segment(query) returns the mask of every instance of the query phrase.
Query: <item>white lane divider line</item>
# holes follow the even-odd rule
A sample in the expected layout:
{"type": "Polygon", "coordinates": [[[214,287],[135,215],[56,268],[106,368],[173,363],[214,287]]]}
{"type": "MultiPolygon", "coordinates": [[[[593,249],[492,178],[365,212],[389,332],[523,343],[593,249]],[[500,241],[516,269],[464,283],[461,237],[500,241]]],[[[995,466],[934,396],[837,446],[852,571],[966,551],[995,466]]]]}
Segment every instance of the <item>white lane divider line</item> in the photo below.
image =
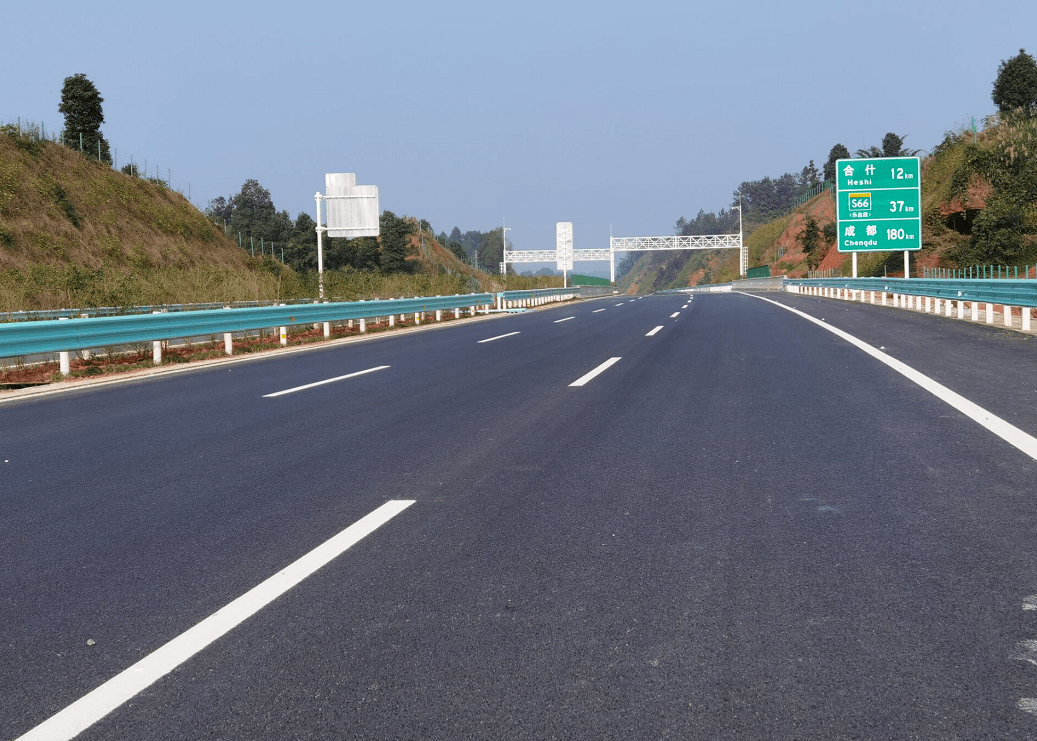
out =
{"type": "Polygon", "coordinates": [[[376,367],[321,381],[264,395],[262,398],[272,398],[296,392],[343,380],[389,368],[388,364],[376,367]]]}
{"type": "Polygon", "coordinates": [[[191,628],[14,741],[68,741],[79,734],[243,622],[412,505],[415,500],[391,500],[191,628]]]}
{"type": "Polygon", "coordinates": [[[688,304],[684,304],[681,308],[683,309],[687,309],[688,308],[688,304]]]}
{"type": "Polygon", "coordinates": [[[615,305],[617,307],[623,305],[624,302],[622,302],[615,305]]]}
{"type": "Polygon", "coordinates": [[[486,343],[494,341],[500,339],[516,335],[521,333],[519,331],[515,331],[509,333],[485,339],[477,341],[477,344],[486,343]]]}
{"type": "Polygon", "coordinates": [[[1032,595],[1027,597],[1023,601],[1022,608],[1024,611],[1029,610],[1037,610],[1037,595],[1032,595]]]}
{"type": "Polygon", "coordinates": [[[845,340],[904,376],[1027,455],[1037,461],[1037,439],[911,367],[838,328],[791,307],[767,298],[753,294],[743,294],[775,305],[800,316],[845,340]]]}
{"type": "Polygon", "coordinates": [[[601,364],[591,371],[570,384],[570,387],[582,387],[616,363],[622,358],[620,357],[613,357],[601,364]]]}
{"type": "Polygon", "coordinates": [[[605,311],[607,309],[601,308],[603,309],[600,309],[592,311],[592,313],[597,313],[605,311]]]}
{"type": "Polygon", "coordinates": [[[1037,640],[1031,640],[1018,641],[1015,654],[1011,658],[1037,665],[1037,640]]]}
{"type": "Polygon", "coordinates": [[[651,337],[663,329],[662,325],[658,326],[657,326],[646,334],[645,336],[647,337],[651,337]]]}
{"type": "Polygon", "coordinates": [[[1029,714],[1037,715],[1037,698],[1022,698],[1017,702],[1017,707],[1024,712],[1031,713],[1029,714]]]}
{"type": "Polygon", "coordinates": [[[679,312],[675,312],[669,316],[671,317],[669,318],[676,318],[679,316],[680,312],[678,311],[679,312]]]}
{"type": "Polygon", "coordinates": [[[556,320],[552,323],[559,323],[563,322],[568,321],[575,318],[575,316],[570,316],[562,319],[556,320]]]}

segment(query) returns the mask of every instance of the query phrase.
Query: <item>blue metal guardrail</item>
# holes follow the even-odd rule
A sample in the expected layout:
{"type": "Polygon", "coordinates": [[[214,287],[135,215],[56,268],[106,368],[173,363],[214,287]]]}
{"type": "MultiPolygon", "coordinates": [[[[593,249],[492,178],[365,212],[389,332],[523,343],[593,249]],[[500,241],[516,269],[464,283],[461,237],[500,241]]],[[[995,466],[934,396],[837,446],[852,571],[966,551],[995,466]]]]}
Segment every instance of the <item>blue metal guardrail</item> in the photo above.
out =
{"type": "Polygon", "coordinates": [[[970,279],[882,278],[833,278],[829,279],[786,279],[785,286],[831,288],[892,293],[980,303],[987,303],[1020,307],[1037,307],[1037,279],[970,279]]]}
{"type": "Polygon", "coordinates": [[[579,287],[574,287],[528,290],[499,291],[497,295],[500,300],[511,302],[528,300],[540,298],[545,298],[558,297],[570,295],[575,296],[579,295],[579,287]]]}
{"type": "Polygon", "coordinates": [[[460,308],[490,306],[494,301],[494,293],[480,293],[449,296],[315,304],[306,304],[230,309],[225,308],[150,314],[17,322],[0,324],[0,358],[106,347],[179,338],[238,332],[274,327],[338,321],[460,308]]]}
{"type": "Polygon", "coordinates": [[[25,321],[94,317],[103,316],[118,316],[136,314],[151,314],[156,311],[169,312],[232,308],[251,308],[267,306],[306,304],[315,303],[315,299],[294,299],[285,301],[253,301],[219,302],[188,304],[175,304],[148,306],[102,307],[75,308],[71,309],[0,312],[0,322],[25,321]]]}

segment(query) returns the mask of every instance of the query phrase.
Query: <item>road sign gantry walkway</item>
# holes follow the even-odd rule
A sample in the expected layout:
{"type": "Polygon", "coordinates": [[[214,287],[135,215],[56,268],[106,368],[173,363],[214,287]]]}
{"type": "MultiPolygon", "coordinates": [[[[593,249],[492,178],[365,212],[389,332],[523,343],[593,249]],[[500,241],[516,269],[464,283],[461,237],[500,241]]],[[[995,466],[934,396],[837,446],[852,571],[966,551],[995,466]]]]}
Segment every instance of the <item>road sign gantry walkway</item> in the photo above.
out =
{"type": "MultiPolygon", "coordinates": [[[[572,250],[573,261],[610,261],[610,280],[615,282],[615,252],[673,250],[738,248],[740,252],[740,274],[745,277],[748,267],[747,251],[743,243],[741,234],[724,234],[720,235],[694,235],[639,237],[610,237],[610,249],[598,249],[572,250]]],[[[550,262],[558,260],[558,254],[557,250],[538,250],[504,251],[504,270],[508,263],[550,262]]]]}

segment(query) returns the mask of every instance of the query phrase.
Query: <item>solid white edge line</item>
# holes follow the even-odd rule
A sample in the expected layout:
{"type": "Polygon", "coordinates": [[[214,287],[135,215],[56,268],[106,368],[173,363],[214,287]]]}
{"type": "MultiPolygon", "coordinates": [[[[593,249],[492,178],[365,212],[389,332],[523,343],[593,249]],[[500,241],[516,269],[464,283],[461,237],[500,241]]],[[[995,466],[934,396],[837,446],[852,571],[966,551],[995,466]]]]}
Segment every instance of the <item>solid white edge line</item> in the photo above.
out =
{"type": "Polygon", "coordinates": [[[559,323],[567,321],[575,318],[575,316],[571,316],[562,319],[556,320],[552,323],[559,323]]]}
{"type": "Polygon", "coordinates": [[[644,336],[649,337],[653,336],[664,328],[662,325],[658,326],[657,326],[646,334],[647,335],[644,336]]]}
{"type": "Polygon", "coordinates": [[[319,386],[358,376],[377,371],[391,367],[386,365],[376,367],[321,381],[265,395],[261,398],[272,398],[319,386]]]}
{"type": "Polygon", "coordinates": [[[67,741],[79,734],[218,639],[413,504],[416,500],[391,500],[191,628],[14,741],[67,741]]]}
{"type": "Polygon", "coordinates": [[[581,387],[619,361],[622,357],[613,357],[599,365],[599,366],[570,384],[570,387],[581,387]]]}
{"type": "Polygon", "coordinates": [[[851,335],[843,331],[794,308],[773,300],[751,294],[743,293],[775,305],[800,316],[831,332],[885,364],[990,431],[1032,458],[1037,460],[1037,439],[911,367],[851,335]]]}
{"type": "Polygon", "coordinates": [[[477,341],[477,344],[486,343],[490,342],[515,335],[520,334],[519,330],[509,333],[485,339],[477,341]]]}

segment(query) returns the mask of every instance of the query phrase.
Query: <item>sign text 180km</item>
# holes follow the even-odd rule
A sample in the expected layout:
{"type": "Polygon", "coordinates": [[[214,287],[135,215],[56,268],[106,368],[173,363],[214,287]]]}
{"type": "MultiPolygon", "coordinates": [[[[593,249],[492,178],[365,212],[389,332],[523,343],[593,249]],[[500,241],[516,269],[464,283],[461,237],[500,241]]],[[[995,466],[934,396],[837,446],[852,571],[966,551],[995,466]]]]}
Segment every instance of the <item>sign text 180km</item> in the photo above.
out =
{"type": "Polygon", "coordinates": [[[837,184],[836,193],[838,237],[838,250],[844,252],[917,250],[921,248],[921,192],[920,161],[916,156],[887,158],[838,160],[836,164],[837,184]]]}

